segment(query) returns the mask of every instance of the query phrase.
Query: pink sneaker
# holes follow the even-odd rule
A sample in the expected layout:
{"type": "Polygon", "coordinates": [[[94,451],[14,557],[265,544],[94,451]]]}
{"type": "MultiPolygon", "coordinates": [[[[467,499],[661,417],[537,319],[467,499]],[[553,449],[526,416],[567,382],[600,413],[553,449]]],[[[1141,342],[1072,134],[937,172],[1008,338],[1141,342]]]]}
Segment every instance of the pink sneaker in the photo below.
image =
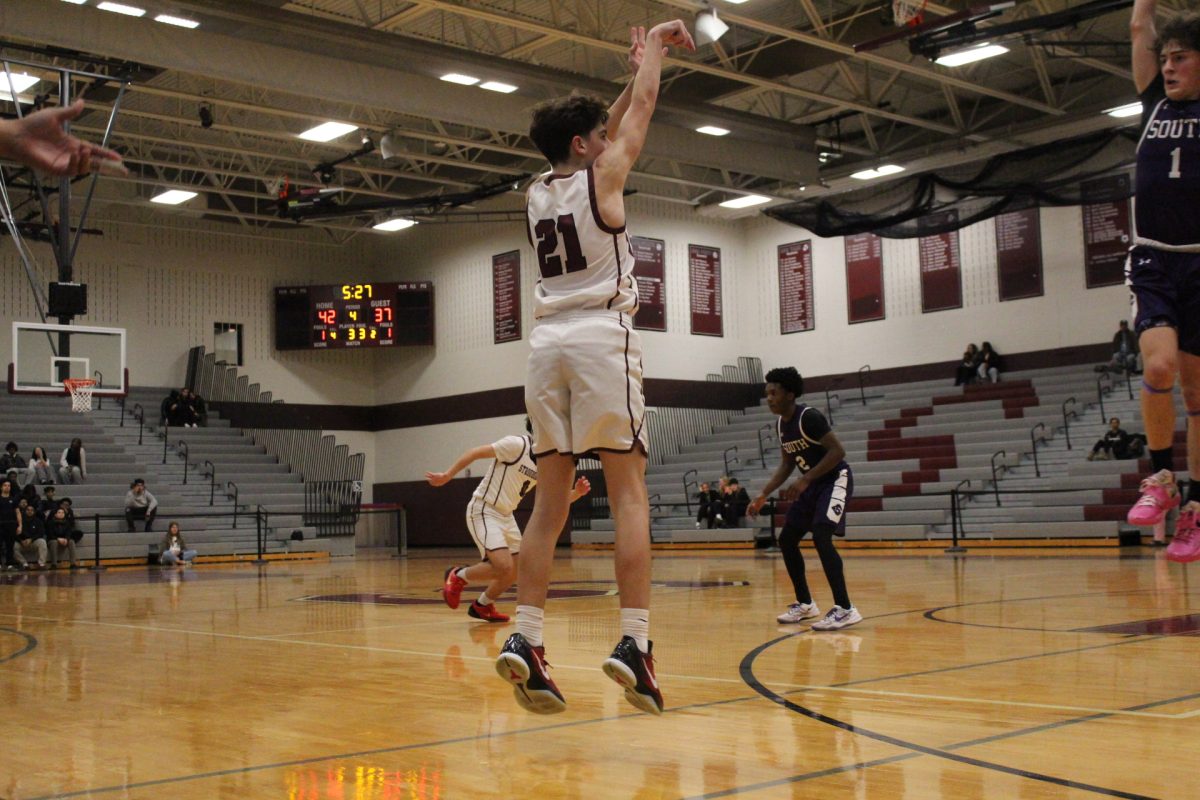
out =
{"type": "Polygon", "coordinates": [[[1193,501],[1187,504],[1180,512],[1176,528],[1175,536],[1166,551],[1167,558],[1172,561],[1186,563],[1200,560],[1200,529],[1197,525],[1197,514],[1200,510],[1200,503],[1193,501]]]}
{"type": "Polygon", "coordinates": [[[1180,504],[1180,497],[1173,472],[1164,469],[1142,481],[1140,486],[1141,496],[1128,513],[1127,520],[1132,526],[1153,526],[1162,521],[1166,512],[1180,504]]]}

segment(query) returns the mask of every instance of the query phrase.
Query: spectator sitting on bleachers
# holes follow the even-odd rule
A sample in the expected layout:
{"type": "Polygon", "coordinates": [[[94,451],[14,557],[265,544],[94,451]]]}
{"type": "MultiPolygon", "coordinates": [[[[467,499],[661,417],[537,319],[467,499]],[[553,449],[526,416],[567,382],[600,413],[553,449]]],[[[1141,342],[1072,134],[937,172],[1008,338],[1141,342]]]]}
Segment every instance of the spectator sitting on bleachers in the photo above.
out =
{"type": "Polygon", "coordinates": [[[37,446],[33,448],[28,464],[31,481],[40,484],[54,484],[56,475],[53,468],[49,462],[44,448],[37,446]]]}
{"type": "Polygon", "coordinates": [[[1108,460],[1122,457],[1115,454],[1125,451],[1130,436],[1120,427],[1120,418],[1114,417],[1109,420],[1109,428],[1101,439],[1097,441],[1086,459],[1090,461],[1099,459],[1108,460]]]}
{"type": "Polygon", "coordinates": [[[86,451],[80,438],[74,438],[61,455],[59,467],[60,483],[67,484],[84,482],[87,478],[86,451]]]}
{"type": "Polygon", "coordinates": [[[193,427],[202,426],[206,426],[207,410],[207,405],[203,398],[193,391],[189,389],[184,389],[186,400],[192,412],[193,427]]]}
{"type": "Polygon", "coordinates": [[[963,354],[961,363],[956,369],[955,386],[973,383],[977,375],[977,371],[979,362],[978,356],[979,352],[977,347],[974,343],[970,343],[967,347],[963,354]]]}
{"type": "Polygon", "coordinates": [[[160,404],[160,424],[167,425],[174,425],[173,419],[179,399],[179,391],[173,389],[163,400],[160,404]]]}
{"type": "Polygon", "coordinates": [[[715,523],[715,519],[721,508],[720,494],[715,490],[711,489],[709,483],[704,482],[699,485],[697,496],[699,504],[695,526],[698,530],[705,521],[708,529],[712,529],[715,523]]]}
{"type": "Polygon", "coordinates": [[[125,499],[125,517],[129,532],[135,532],[134,519],[145,520],[145,532],[151,531],[157,511],[158,503],[156,499],[146,488],[144,479],[138,478],[131,483],[125,499]]]}
{"type": "Polygon", "coordinates": [[[51,569],[57,569],[64,551],[69,559],[71,569],[77,569],[81,567],[76,557],[76,543],[70,523],[66,518],[66,513],[64,508],[60,506],[53,516],[46,524],[46,536],[48,544],[50,565],[51,569]]]}
{"type": "Polygon", "coordinates": [[[21,486],[29,481],[29,472],[28,465],[24,458],[18,454],[18,445],[10,440],[5,447],[5,454],[0,457],[0,471],[7,474],[16,469],[18,482],[21,486]]]}
{"type": "Polygon", "coordinates": [[[725,494],[723,500],[723,516],[726,527],[740,527],[741,520],[745,515],[750,499],[745,489],[741,487],[737,478],[730,478],[725,487],[725,494]]]}
{"type": "Polygon", "coordinates": [[[44,496],[38,504],[37,509],[39,516],[44,520],[50,519],[61,503],[55,498],[56,488],[54,485],[44,486],[43,492],[44,496]]]}
{"type": "Polygon", "coordinates": [[[993,348],[990,342],[984,341],[978,356],[978,362],[977,373],[980,381],[988,380],[992,383],[998,383],[1000,373],[1003,367],[1001,357],[993,348]]]}
{"type": "Polygon", "coordinates": [[[23,569],[29,569],[28,559],[32,557],[36,559],[37,569],[45,569],[47,560],[47,544],[45,536],[45,524],[33,506],[26,506],[23,510],[23,525],[14,552],[16,564],[23,569]]]}
{"type": "Polygon", "coordinates": [[[188,549],[177,522],[171,521],[160,543],[160,564],[167,566],[173,566],[178,565],[182,567],[190,565],[197,555],[197,551],[193,549],[188,549]]]}
{"type": "Polygon", "coordinates": [[[83,534],[78,525],[76,516],[73,510],[71,497],[64,497],[59,502],[59,506],[64,512],[64,518],[68,524],[72,540],[77,543],[82,540],[83,534]]]}
{"type": "Polygon", "coordinates": [[[1136,374],[1139,351],[1136,335],[1130,330],[1128,321],[1122,319],[1119,324],[1119,328],[1113,339],[1113,354],[1108,368],[1117,372],[1128,371],[1136,374]]]}
{"type": "Polygon", "coordinates": [[[40,503],[40,498],[37,491],[37,486],[32,483],[27,483],[21,491],[21,497],[28,505],[36,510],[40,503]]]}

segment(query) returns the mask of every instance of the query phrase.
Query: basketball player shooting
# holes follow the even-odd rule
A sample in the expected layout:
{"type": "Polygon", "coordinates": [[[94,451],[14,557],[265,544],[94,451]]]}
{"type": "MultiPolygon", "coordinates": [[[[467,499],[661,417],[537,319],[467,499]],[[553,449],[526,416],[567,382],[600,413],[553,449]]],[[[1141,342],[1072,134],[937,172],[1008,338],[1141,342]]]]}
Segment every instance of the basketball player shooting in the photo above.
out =
{"type": "Polygon", "coordinates": [[[1131,20],[1132,72],[1143,105],[1142,132],[1137,149],[1135,193],[1135,241],[1125,269],[1134,300],[1135,324],[1144,365],[1141,405],[1153,473],[1140,483],[1141,496],[1126,517],[1133,526],[1159,526],[1167,512],[1182,504],[1174,538],[1167,550],[1168,559],[1184,562],[1200,560],[1199,503],[1181,493],[1173,472],[1175,415],[1173,388],[1179,374],[1188,417],[1187,436],[1188,495],[1200,472],[1200,212],[1200,140],[1195,136],[1200,117],[1200,14],[1187,12],[1175,15],[1156,27],[1156,0],[1135,0],[1131,20]]]}
{"type": "Polygon", "coordinates": [[[517,632],[508,638],[496,663],[497,674],[513,685],[517,703],[535,713],[550,714],[565,711],[565,699],[548,673],[543,640],[544,609],[555,544],[566,521],[576,458],[591,453],[599,454],[616,529],[615,568],[621,607],[621,640],[603,666],[604,673],[624,688],[627,701],[650,714],[661,714],[664,703],[655,677],[649,632],[650,569],[649,512],[645,475],[647,449],[640,340],[631,323],[638,303],[623,197],[626,180],[642,149],[658,95],[663,58],[669,46],[696,49],[684,22],[677,20],[631,31],[630,63],[636,74],[610,108],[590,96],[575,95],[547,102],[534,110],[529,135],[553,168],[533,182],[527,192],[527,232],[540,266],[524,398],[532,423],[540,486],[525,534],[516,615],[517,632]]]}

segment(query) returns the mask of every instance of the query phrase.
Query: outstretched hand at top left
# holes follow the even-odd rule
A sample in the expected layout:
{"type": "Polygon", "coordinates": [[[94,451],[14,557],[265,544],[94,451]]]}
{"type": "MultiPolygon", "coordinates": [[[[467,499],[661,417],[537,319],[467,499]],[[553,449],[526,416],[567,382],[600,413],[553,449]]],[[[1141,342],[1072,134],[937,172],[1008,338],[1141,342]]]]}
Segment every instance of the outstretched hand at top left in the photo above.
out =
{"type": "Polygon", "coordinates": [[[84,101],[78,100],[70,106],[44,109],[30,114],[21,119],[0,122],[0,156],[11,158],[34,170],[53,176],[77,176],[96,170],[107,174],[128,175],[119,153],[81,140],[64,131],[64,124],[79,116],[84,110],[84,101]]]}

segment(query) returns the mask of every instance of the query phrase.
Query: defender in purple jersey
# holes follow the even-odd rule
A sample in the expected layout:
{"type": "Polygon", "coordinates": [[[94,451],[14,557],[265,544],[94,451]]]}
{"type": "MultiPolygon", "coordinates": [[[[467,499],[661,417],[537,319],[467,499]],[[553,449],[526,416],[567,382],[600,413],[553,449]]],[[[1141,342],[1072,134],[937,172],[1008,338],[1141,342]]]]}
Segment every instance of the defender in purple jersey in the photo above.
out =
{"type": "Polygon", "coordinates": [[[791,502],[778,542],[797,600],[776,618],[779,623],[790,624],[821,616],[806,581],[804,560],[799,548],[800,540],[810,531],[833,596],[834,606],[823,618],[811,624],[814,631],[837,630],[860,622],[863,618],[850,600],[845,584],[842,561],[833,543],[833,536],[844,536],[846,508],[853,494],[853,473],[844,459],[845,450],[819,410],[796,401],[803,393],[803,379],[795,368],[775,368],[766,374],[766,395],[769,409],[779,417],[777,430],[781,451],[781,464],[746,511],[755,516],[773,491],[781,487],[797,467],[802,475],[779,494],[791,502]]]}
{"type": "Polygon", "coordinates": [[[1127,516],[1132,525],[1161,526],[1168,510],[1183,504],[1168,558],[1178,561],[1200,560],[1200,532],[1195,524],[1200,505],[1183,496],[1175,479],[1173,446],[1175,419],[1173,391],[1178,374],[1188,414],[1187,464],[1190,477],[1200,475],[1200,15],[1192,12],[1178,14],[1158,25],[1155,19],[1157,0],[1135,0],[1131,20],[1132,72],[1143,106],[1142,133],[1138,146],[1135,191],[1136,242],[1127,262],[1127,281],[1134,296],[1135,324],[1144,363],[1141,406],[1154,473],[1141,482],[1141,496],[1127,516]]]}

